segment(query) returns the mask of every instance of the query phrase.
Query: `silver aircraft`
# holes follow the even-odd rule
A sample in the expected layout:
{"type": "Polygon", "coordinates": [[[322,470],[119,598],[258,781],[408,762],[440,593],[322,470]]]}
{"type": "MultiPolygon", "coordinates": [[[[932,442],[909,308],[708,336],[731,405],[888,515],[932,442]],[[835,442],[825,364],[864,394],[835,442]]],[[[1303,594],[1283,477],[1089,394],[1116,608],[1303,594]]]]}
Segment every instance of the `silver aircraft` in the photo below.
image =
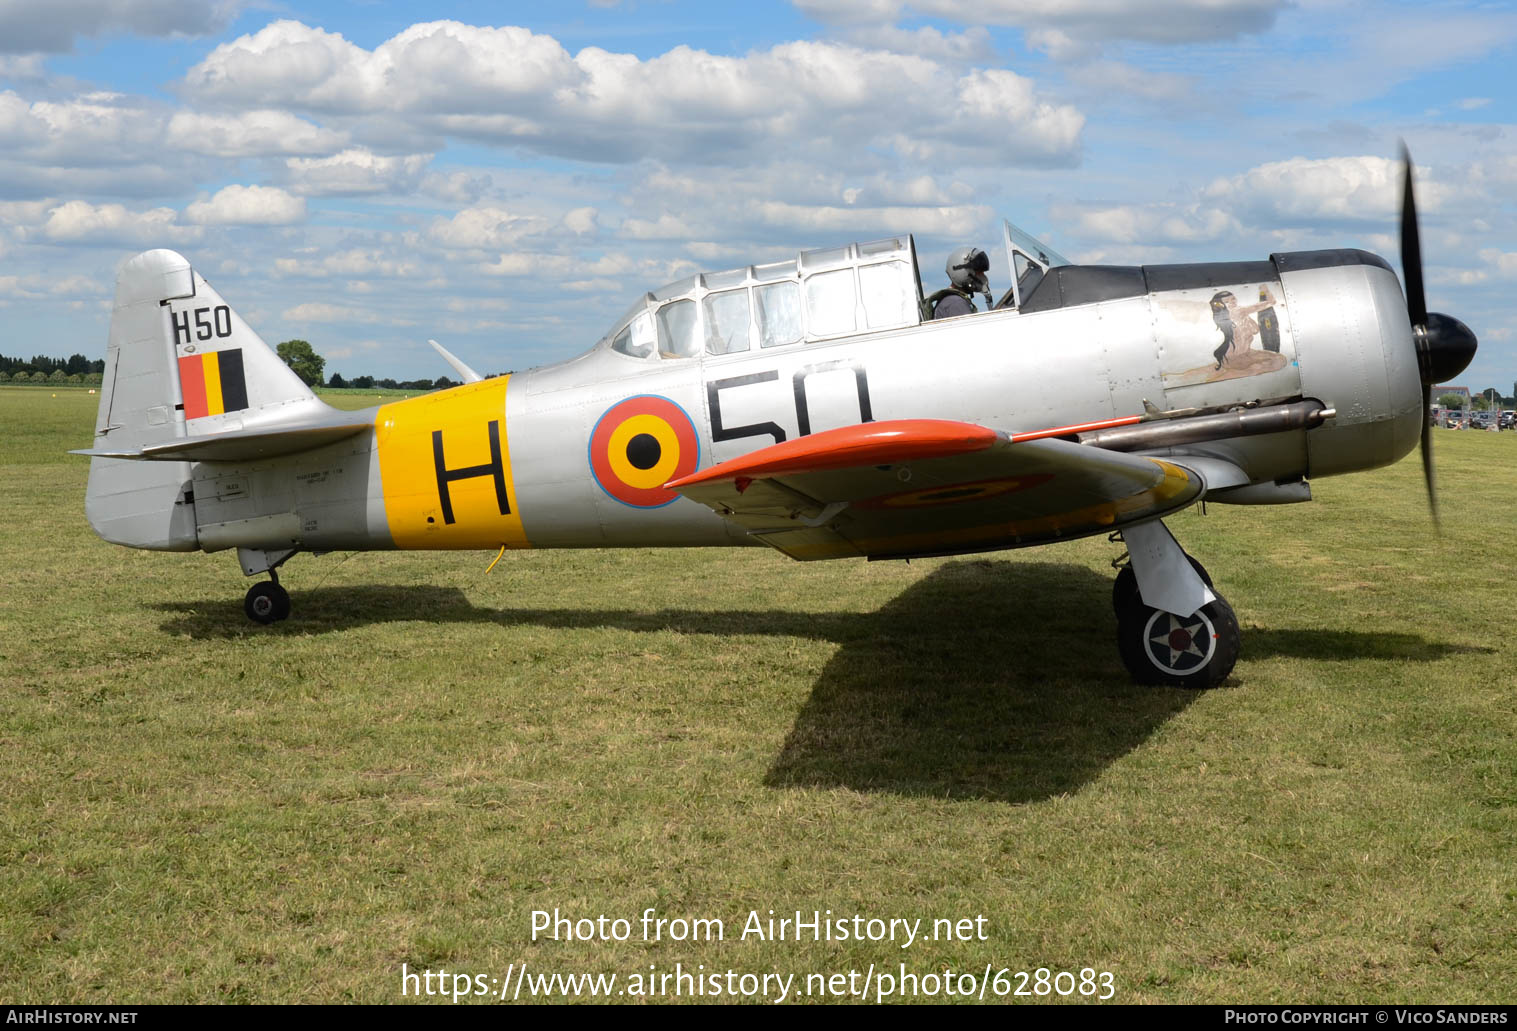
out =
{"type": "Polygon", "coordinates": [[[246,576],[269,575],[246,593],[245,613],[266,624],[291,613],[276,571],[294,554],[347,550],[768,545],[795,559],[921,557],[1033,546],[1103,533],[1119,535],[1130,557],[1114,582],[1118,652],[1138,682],[1210,688],[1229,675],[1241,647],[1233,610],[1160,520],[1199,501],[1251,505],[1310,501],[1310,479],[1395,463],[1421,439],[1428,490],[1433,487],[1428,421],[1429,387],[1462,371],[1475,352],[1475,336],[1458,320],[1425,311],[1410,162],[1406,162],[1401,237],[1406,296],[1385,260],[1357,249],[1279,253],[1258,261],[1131,267],[1075,265],[1008,225],[1004,229],[1010,288],[988,311],[929,320],[911,236],[800,253],[794,260],[690,277],[643,295],[590,351],[560,364],[486,380],[443,351],[466,384],[350,414],[319,401],[180,254],[154,249],[128,261],[118,281],[94,443],[85,509],[94,531],[114,544],[168,551],[235,549],[246,576]]]}

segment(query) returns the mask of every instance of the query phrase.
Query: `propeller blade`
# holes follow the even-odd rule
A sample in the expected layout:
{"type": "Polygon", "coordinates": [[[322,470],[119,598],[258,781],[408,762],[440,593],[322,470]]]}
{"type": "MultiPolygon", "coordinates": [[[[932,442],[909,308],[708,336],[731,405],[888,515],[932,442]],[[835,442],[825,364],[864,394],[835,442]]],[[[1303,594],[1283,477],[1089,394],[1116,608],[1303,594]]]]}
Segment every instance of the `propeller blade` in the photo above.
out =
{"type": "Polygon", "coordinates": [[[1409,151],[1403,141],[1401,148],[1403,166],[1403,180],[1401,226],[1401,259],[1406,290],[1406,297],[1410,322],[1415,328],[1426,325],[1427,318],[1419,235],[1413,188],[1413,166],[1409,151]]]}
{"type": "Polygon", "coordinates": [[[1431,385],[1424,385],[1421,443],[1420,447],[1425,483],[1431,516],[1436,529],[1442,531],[1437,500],[1432,448],[1432,428],[1430,417],[1432,390],[1431,385]]]}
{"type": "Polygon", "coordinates": [[[1437,501],[1430,416],[1432,400],[1432,387],[1435,381],[1433,348],[1427,330],[1428,316],[1425,295],[1419,233],[1413,186],[1413,165],[1407,145],[1402,140],[1401,153],[1403,172],[1400,242],[1407,307],[1423,385],[1422,423],[1420,449],[1430,513],[1436,530],[1442,531],[1437,501]]]}

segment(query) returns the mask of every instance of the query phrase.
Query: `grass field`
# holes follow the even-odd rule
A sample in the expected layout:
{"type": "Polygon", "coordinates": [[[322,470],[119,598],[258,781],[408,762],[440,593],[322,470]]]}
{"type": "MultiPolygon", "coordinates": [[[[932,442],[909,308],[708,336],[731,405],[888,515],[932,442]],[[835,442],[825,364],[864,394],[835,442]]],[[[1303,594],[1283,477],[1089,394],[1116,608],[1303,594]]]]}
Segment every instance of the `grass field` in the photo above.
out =
{"type": "Polygon", "coordinates": [[[1517,994],[1517,633],[1517,434],[1437,432],[1444,530],[1433,534],[1414,457],[1389,470],[1317,482],[1312,505],[1188,511],[1169,523],[1233,603],[1244,629],[1243,654],[1227,687],[1200,694],[1132,687],[1117,657],[1109,595],[1114,546],[1095,540],[980,559],[797,564],[767,550],[510,553],[486,576],[487,554],[299,556],[285,570],[295,616],[268,629],[243,618],[244,579],[230,557],[128,552],[96,540],[82,516],[87,461],[62,452],[88,445],[96,398],[77,390],[0,389],[0,749],[0,1002],[401,1001],[401,966],[498,977],[524,961],[533,973],[720,971],[806,975],[857,971],[1110,970],[1119,1001],[1512,1001],[1517,994]],[[932,919],[985,916],[986,941],[893,943],[737,940],[749,910],[932,919]],[[628,942],[531,940],[532,911],[632,920],[628,942]],[[637,918],[650,906],[662,917],[723,919],[723,942],[643,942],[637,918]]]}

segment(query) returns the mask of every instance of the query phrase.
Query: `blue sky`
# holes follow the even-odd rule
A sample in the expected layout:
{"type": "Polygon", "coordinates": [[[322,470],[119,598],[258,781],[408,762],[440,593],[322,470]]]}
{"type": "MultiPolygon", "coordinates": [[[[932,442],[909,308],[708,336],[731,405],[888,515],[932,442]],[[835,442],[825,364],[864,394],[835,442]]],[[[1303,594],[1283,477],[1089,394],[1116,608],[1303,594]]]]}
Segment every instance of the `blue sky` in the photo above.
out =
{"type": "Polygon", "coordinates": [[[1510,4],[1243,0],[977,0],[803,0],[735,5],[634,0],[573,4],[282,2],[163,0],[0,1],[0,353],[103,354],[115,269],[139,249],[178,248],[270,342],[304,337],[340,372],[409,378],[447,373],[424,342],[433,336],[483,372],[520,369],[574,355],[592,343],[640,292],[690,273],[792,256],[796,250],[914,231],[929,282],[955,244],[996,245],[1003,215],[1078,260],[1128,264],[1261,257],[1278,250],[1357,245],[1396,260],[1397,139],[1417,158],[1430,307],[1462,317],[1482,339],[1465,385],[1510,390],[1517,375],[1517,117],[1513,74],[1517,13],[1510,4]]]}

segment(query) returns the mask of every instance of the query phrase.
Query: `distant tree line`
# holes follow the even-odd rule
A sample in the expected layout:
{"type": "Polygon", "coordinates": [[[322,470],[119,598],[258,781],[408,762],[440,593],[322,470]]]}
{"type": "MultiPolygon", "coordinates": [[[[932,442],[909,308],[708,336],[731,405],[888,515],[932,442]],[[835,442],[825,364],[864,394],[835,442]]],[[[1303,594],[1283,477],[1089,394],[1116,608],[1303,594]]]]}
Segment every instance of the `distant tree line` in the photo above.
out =
{"type": "Polygon", "coordinates": [[[41,385],[98,385],[103,381],[104,359],[92,360],[81,354],[74,354],[65,359],[39,355],[28,359],[0,355],[0,384],[41,385]]]}
{"type": "Polygon", "coordinates": [[[66,374],[104,373],[104,359],[89,360],[85,355],[76,353],[65,359],[42,356],[35,356],[28,360],[0,355],[0,370],[14,375],[18,372],[32,373],[39,372],[50,375],[54,371],[62,370],[66,374]]]}
{"type": "Polygon", "coordinates": [[[325,359],[315,351],[308,341],[296,339],[282,342],[276,346],[277,354],[307,386],[325,386],[335,389],[353,389],[416,390],[427,391],[444,389],[461,385],[459,381],[444,377],[398,381],[392,378],[378,378],[368,375],[346,378],[337,372],[324,380],[325,359]]]}
{"type": "MultiPolygon", "coordinates": [[[[398,381],[392,378],[378,378],[368,375],[346,378],[336,372],[324,380],[325,361],[306,341],[294,340],[278,344],[277,353],[308,386],[325,386],[337,388],[432,391],[458,386],[460,382],[444,377],[398,381]]],[[[0,355],[0,385],[102,385],[104,359],[90,359],[81,354],[74,354],[65,359],[39,355],[28,359],[0,355]]]]}
{"type": "Polygon", "coordinates": [[[1513,407],[1517,400],[1512,397],[1503,396],[1497,388],[1491,387],[1472,396],[1454,393],[1439,395],[1436,400],[1439,405],[1447,409],[1462,410],[1467,406],[1476,411],[1482,411],[1493,408],[1506,409],[1513,407]]]}
{"type": "Polygon", "coordinates": [[[418,390],[438,390],[461,385],[459,381],[454,381],[446,377],[399,381],[392,378],[378,378],[368,375],[358,376],[348,379],[335,372],[324,385],[334,389],[349,388],[357,389],[418,390]]]}

